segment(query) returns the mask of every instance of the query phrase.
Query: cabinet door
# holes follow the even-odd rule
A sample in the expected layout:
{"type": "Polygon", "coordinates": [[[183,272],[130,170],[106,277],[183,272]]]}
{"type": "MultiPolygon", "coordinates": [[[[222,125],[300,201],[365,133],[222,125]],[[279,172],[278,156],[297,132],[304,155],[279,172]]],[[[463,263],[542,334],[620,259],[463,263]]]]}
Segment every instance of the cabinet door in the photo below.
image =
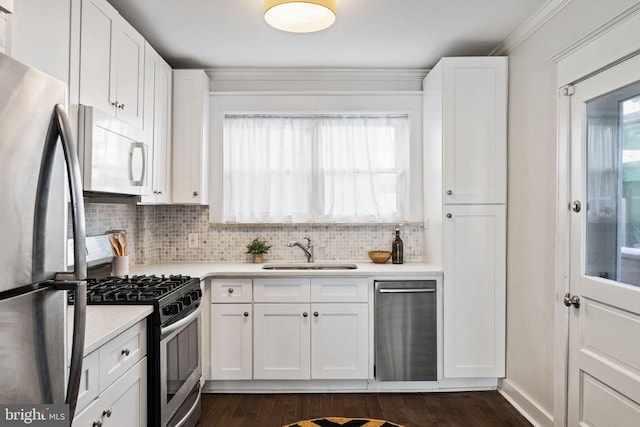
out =
{"type": "Polygon", "coordinates": [[[115,114],[115,108],[113,104],[116,100],[115,80],[111,77],[115,75],[115,47],[112,43],[117,26],[116,22],[121,18],[113,8],[105,0],[83,0],[82,4],[81,21],[80,89],[80,103],[95,107],[100,110],[115,114]]]}
{"type": "Polygon", "coordinates": [[[154,129],[154,159],[153,180],[155,188],[157,192],[156,199],[158,203],[171,203],[171,153],[172,141],[171,137],[172,123],[172,68],[161,58],[159,58],[156,82],[156,105],[154,129]]]}
{"type": "Polygon", "coordinates": [[[112,86],[116,89],[115,97],[117,101],[117,107],[116,114],[118,118],[141,129],[143,121],[143,97],[144,61],[144,38],[127,22],[121,18],[115,21],[115,28],[113,41],[115,56],[115,82],[112,86]]]}
{"type": "Polygon", "coordinates": [[[312,326],[311,361],[312,367],[311,378],[316,379],[366,379],[368,375],[368,304],[364,303],[356,304],[324,303],[326,304],[312,304],[312,326]]]}
{"type": "Polygon", "coordinates": [[[504,377],[505,371],[505,288],[506,226],[505,209],[504,205],[468,206],[445,205],[443,229],[444,253],[444,322],[443,326],[444,354],[444,377],[504,377]]]}
{"type": "Polygon", "coordinates": [[[145,357],[123,375],[86,408],[75,416],[73,422],[72,427],[87,427],[99,425],[106,427],[112,426],[117,427],[145,427],[147,423],[147,358],[145,357]]]}
{"type": "Polygon", "coordinates": [[[444,175],[443,179],[444,203],[468,204],[479,203],[506,203],[506,145],[507,93],[507,60],[503,57],[481,58],[443,58],[442,76],[443,86],[443,127],[444,175]]]}
{"type": "Polygon", "coordinates": [[[310,304],[254,304],[254,379],[276,379],[280,380],[295,379],[310,379],[310,304]]]}
{"type": "Polygon", "coordinates": [[[211,380],[243,380],[252,378],[252,329],[253,317],[251,304],[212,304],[211,309],[211,380]]]}
{"type": "Polygon", "coordinates": [[[170,67],[149,44],[145,42],[143,130],[152,142],[149,146],[149,158],[153,160],[149,173],[151,180],[151,195],[142,197],[142,203],[171,203],[171,195],[170,177],[171,169],[171,120],[172,72],[170,67]]]}
{"type": "Polygon", "coordinates": [[[208,205],[209,119],[209,79],[203,70],[173,70],[173,149],[172,199],[174,203],[195,204],[208,205]]]}

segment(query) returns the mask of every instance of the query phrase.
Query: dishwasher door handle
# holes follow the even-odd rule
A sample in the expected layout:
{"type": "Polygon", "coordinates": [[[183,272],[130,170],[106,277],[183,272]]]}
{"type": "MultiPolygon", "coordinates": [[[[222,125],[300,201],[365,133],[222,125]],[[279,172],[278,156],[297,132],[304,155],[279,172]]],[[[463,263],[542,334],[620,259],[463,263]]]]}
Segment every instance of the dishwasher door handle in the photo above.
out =
{"type": "Polygon", "coordinates": [[[381,288],[377,291],[380,293],[434,293],[435,289],[431,288],[423,289],[424,288],[411,289],[385,288],[381,288]]]}

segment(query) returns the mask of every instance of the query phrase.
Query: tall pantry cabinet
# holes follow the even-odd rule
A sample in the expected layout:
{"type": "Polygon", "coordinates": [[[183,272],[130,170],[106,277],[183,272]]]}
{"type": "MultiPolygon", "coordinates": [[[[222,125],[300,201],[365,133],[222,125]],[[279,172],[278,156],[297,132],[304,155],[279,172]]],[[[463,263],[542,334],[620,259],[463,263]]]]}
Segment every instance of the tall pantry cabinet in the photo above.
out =
{"type": "Polygon", "coordinates": [[[425,249],[427,262],[442,263],[444,274],[443,317],[443,374],[445,378],[464,377],[468,378],[505,377],[506,233],[506,181],[507,57],[460,57],[441,59],[423,81],[424,105],[424,181],[425,249]]]}

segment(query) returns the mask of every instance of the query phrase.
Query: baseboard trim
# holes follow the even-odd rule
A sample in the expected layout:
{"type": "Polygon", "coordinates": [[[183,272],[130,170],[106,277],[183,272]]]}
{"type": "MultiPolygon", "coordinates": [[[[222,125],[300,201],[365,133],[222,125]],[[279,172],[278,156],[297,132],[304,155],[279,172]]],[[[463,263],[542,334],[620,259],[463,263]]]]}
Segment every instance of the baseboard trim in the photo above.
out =
{"type": "Polygon", "coordinates": [[[505,399],[512,405],[535,427],[554,427],[553,415],[541,407],[525,393],[507,379],[503,379],[500,384],[498,390],[505,399]]]}

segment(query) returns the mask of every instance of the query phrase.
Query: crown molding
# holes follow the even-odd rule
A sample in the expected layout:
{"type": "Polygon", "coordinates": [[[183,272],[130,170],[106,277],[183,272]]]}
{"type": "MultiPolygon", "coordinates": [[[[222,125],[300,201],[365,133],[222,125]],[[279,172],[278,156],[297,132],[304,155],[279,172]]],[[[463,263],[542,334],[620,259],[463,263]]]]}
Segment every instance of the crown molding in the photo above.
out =
{"type": "Polygon", "coordinates": [[[525,41],[536,32],[572,0],[549,0],[541,7],[512,33],[499,45],[492,51],[490,55],[497,56],[507,55],[525,41]]]}
{"type": "Polygon", "coordinates": [[[584,36],[564,48],[548,59],[550,61],[555,62],[559,62],[600,38],[606,35],[612,30],[629,20],[635,18],[640,12],[640,3],[637,3],[593,30],[584,36]]]}

